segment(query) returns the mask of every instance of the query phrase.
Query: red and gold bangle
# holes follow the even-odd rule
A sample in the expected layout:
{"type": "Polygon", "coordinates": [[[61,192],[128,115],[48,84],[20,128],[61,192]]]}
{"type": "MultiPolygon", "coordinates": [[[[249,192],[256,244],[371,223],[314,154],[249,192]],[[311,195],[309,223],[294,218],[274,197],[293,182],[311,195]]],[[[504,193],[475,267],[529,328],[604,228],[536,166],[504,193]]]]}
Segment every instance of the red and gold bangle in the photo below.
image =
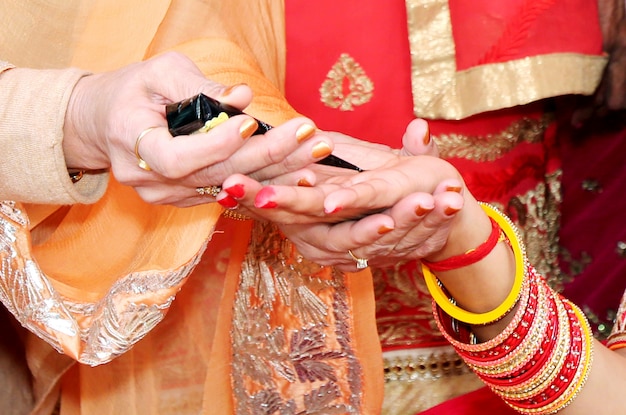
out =
{"type": "MultiPolygon", "coordinates": [[[[475,372],[485,379],[511,377],[521,374],[524,368],[538,352],[545,334],[550,324],[556,325],[559,317],[547,319],[545,314],[550,314],[544,309],[539,309],[531,329],[523,340],[523,342],[515,352],[489,362],[481,362],[480,366],[475,367],[475,372]]],[[[550,312],[551,316],[556,313],[550,312]]]]}
{"type": "Polygon", "coordinates": [[[528,399],[548,389],[564,366],[569,355],[566,351],[570,348],[570,337],[569,323],[566,309],[559,301],[558,306],[558,322],[554,324],[557,328],[554,332],[558,335],[547,340],[545,347],[542,351],[551,358],[545,359],[542,364],[533,364],[529,361],[530,364],[525,373],[521,371],[512,374],[503,379],[509,380],[508,386],[499,385],[495,382],[490,382],[497,387],[494,391],[504,399],[520,401],[524,399],[528,399]]]}
{"type": "Polygon", "coordinates": [[[445,292],[440,282],[431,271],[426,264],[422,263],[422,269],[427,287],[432,297],[443,310],[446,313],[456,320],[473,325],[484,325],[494,323],[506,315],[516,304],[521,293],[526,271],[526,259],[525,250],[517,231],[512,221],[491,205],[481,203],[481,206],[488,216],[498,224],[506,236],[513,250],[515,258],[515,277],[512,289],[506,298],[499,306],[492,310],[484,313],[474,313],[463,309],[457,306],[454,301],[449,298],[445,292]]]}
{"type": "Polygon", "coordinates": [[[543,310],[541,305],[543,301],[543,294],[537,293],[527,304],[524,312],[522,312],[522,317],[515,329],[509,336],[496,345],[486,350],[477,353],[463,348],[464,356],[471,365],[479,369],[487,363],[490,367],[496,367],[510,359],[512,355],[518,354],[528,347],[529,339],[536,337],[536,333],[545,324],[541,315],[543,310]]]}
{"type": "MultiPolygon", "coordinates": [[[[465,334],[461,335],[454,320],[433,299],[433,310],[438,327],[464,360],[486,384],[512,408],[523,414],[547,415],[560,411],[572,402],[584,386],[592,363],[593,353],[593,338],[589,324],[580,309],[551,290],[544,279],[528,265],[527,277],[519,299],[518,308],[509,325],[495,338],[485,343],[473,344],[461,341],[459,337],[470,338],[465,334]]],[[[466,332],[472,329],[468,326],[463,326],[466,332]]]]}
{"type": "Polygon", "coordinates": [[[518,304],[518,308],[511,321],[501,333],[489,341],[482,343],[471,343],[465,339],[461,339],[457,332],[452,328],[454,321],[450,316],[444,313],[434,300],[432,302],[435,321],[439,329],[443,335],[454,347],[467,353],[490,353],[492,349],[500,346],[505,342],[512,337],[517,338],[521,341],[530,327],[528,320],[532,320],[538,305],[539,300],[538,295],[538,284],[532,283],[533,278],[538,277],[533,268],[529,266],[527,271],[529,278],[526,279],[518,304]],[[522,322],[526,319],[526,323],[522,322]]]}
{"type": "Polygon", "coordinates": [[[560,411],[573,401],[584,385],[587,379],[593,356],[591,331],[588,323],[581,311],[567,300],[562,301],[567,310],[571,332],[570,336],[573,343],[562,352],[567,355],[565,363],[561,367],[557,377],[546,387],[532,397],[520,400],[509,399],[505,400],[511,407],[524,414],[550,414],[560,411]]]}

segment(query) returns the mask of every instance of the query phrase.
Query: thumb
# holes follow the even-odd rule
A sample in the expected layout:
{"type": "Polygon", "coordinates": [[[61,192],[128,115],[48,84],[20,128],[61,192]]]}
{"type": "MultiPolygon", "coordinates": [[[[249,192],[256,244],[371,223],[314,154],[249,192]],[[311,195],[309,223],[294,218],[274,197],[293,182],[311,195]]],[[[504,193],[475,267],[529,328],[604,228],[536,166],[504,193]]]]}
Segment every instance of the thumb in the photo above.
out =
{"type": "Polygon", "coordinates": [[[436,145],[430,135],[429,127],[426,120],[417,118],[409,123],[402,140],[403,146],[400,152],[401,155],[406,156],[428,155],[430,156],[439,157],[439,153],[436,145]]]}

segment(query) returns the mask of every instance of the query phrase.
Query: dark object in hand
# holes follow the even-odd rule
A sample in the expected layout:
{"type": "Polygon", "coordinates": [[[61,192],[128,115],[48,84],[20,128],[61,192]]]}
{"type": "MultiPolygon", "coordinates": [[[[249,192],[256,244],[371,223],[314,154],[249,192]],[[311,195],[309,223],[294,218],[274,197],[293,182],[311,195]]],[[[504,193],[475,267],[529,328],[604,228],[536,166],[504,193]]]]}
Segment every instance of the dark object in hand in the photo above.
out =
{"type": "MultiPolygon", "coordinates": [[[[216,124],[233,116],[244,114],[243,112],[232,106],[220,102],[203,94],[175,103],[166,106],[166,116],[170,133],[174,136],[181,135],[188,135],[196,132],[210,129],[212,120],[216,124]]],[[[362,169],[331,154],[316,163],[320,164],[349,169],[361,172],[362,169]]],[[[253,135],[264,134],[273,127],[255,118],[258,124],[258,128],[253,135]]]]}

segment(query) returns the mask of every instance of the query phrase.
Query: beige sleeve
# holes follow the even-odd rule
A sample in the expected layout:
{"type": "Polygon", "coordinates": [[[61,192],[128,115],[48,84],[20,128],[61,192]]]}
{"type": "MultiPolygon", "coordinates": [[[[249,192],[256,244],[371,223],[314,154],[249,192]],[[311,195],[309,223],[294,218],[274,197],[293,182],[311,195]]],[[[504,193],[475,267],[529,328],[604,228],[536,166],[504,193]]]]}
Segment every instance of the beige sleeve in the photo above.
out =
{"type": "Polygon", "coordinates": [[[86,72],[76,69],[50,70],[39,70],[23,68],[16,68],[5,62],[0,61],[0,151],[3,156],[0,165],[0,199],[32,203],[55,204],[93,203],[103,195],[108,182],[108,173],[87,174],[75,184],[70,180],[65,162],[62,145],[65,114],[73,87],[86,72]]]}

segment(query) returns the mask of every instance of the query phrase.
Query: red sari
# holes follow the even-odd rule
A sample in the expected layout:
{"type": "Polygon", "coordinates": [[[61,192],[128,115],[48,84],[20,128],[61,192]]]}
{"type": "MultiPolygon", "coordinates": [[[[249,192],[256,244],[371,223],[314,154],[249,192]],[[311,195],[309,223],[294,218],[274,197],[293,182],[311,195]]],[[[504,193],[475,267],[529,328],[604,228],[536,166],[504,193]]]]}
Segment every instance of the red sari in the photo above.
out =
{"type": "MultiPolygon", "coordinates": [[[[558,147],[556,115],[551,106],[551,99],[562,94],[592,94],[601,76],[605,62],[598,20],[595,0],[578,0],[569,2],[516,0],[507,2],[446,0],[434,1],[415,0],[378,2],[320,0],[303,6],[294,0],[286,2],[287,51],[286,94],[295,109],[316,121],[320,128],[342,132],[356,137],[400,148],[405,126],[416,116],[428,119],[431,133],[443,155],[462,172],[469,188],[478,199],[498,205],[517,222],[526,240],[531,261],[557,288],[564,285],[558,262],[558,234],[560,214],[562,173],[558,147]],[[566,23],[569,30],[563,35],[562,28],[566,23]]],[[[392,269],[373,270],[377,305],[377,324],[384,352],[389,352],[444,345],[445,341],[432,324],[429,298],[415,262],[392,269]]],[[[487,390],[479,390],[473,394],[451,400],[423,413],[502,413],[509,408],[487,390]],[[495,404],[493,412],[485,409],[495,404]]]]}

